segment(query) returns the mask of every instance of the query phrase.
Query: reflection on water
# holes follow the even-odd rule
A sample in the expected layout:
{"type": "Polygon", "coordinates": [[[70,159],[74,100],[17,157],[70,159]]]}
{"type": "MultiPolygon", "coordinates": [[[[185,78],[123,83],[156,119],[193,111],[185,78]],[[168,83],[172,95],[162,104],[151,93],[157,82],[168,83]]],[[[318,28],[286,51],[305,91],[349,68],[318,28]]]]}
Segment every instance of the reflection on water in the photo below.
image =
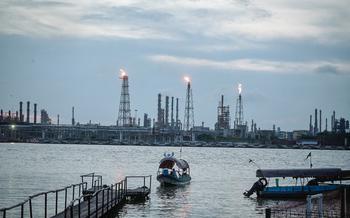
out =
{"type": "Polygon", "coordinates": [[[161,205],[160,212],[166,214],[173,216],[180,217],[188,217],[191,206],[191,204],[188,204],[188,198],[190,194],[190,184],[183,186],[163,186],[159,185],[156,190],[156,194],[158,197],[161,205]]]}

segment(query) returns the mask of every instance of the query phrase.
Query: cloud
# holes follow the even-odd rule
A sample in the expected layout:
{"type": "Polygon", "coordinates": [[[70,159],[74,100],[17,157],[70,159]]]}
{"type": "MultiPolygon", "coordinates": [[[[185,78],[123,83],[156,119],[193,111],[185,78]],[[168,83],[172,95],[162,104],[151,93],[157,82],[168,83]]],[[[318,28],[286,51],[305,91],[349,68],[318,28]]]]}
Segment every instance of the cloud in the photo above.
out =
{"type": "Polygon", "coordinates": [[[333,75],[336,69],[337,74],[350,74],[350,64],[348,63],[338,61],[332,63],[323,61],[301,62],[278,61],[274,61],[257,59],[242,59],[226,60],[222,61],[207,59],[187,57],[181,57],[166,55],[151,55],[147,57],[152,61],[160,63],[169,63],[177,65],[183,65],[193,67],[197,67],[217,69],[222,69],[232,71],[255,72],[266,73],[289,74],[300,74],[311,73],[318,72],[316,73],[333,72],[333,75]]]}
{"type": "Polygon", "coordinates": [[[322,74],[326,74],[337,75],[341,74],[338,69],[337,66],[331,65],[324,65],[317,67],[315,70],[316,73],[322,74]]]}
{"type": "Polygon", "coordinates": [[[57,36],[92,37],[100,36],[139,39],[163,39],[198,40],[205,38],[231,40],[257,40],[255,41],[280,39],[299,40],[313,40],[323,43],[331,43],[344,41],[348,42],[350,37],[350,16],[347,0],[336,1],[330,0],[321,1],[313,0],[301,3],[290,0],[285,1],[271,0],[262,1],[230,0],[219,0],[214,2],[210,0],[192,1],[174,0],[170,1],[156,0],[152,1],[136,0],[129,0],[113,1],[109,0],[93,1],[57,1],[38,1],[4,0],[0,2],[0,34],[16,34],[34,36],[57,36]]]}

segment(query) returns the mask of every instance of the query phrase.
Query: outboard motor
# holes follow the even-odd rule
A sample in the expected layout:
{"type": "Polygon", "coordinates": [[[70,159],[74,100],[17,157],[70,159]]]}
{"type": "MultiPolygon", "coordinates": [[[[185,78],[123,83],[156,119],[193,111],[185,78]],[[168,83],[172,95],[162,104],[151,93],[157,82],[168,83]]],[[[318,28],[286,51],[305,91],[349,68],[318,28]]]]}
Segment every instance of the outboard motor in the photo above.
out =
{"type": "Polygon", "coordinates": [[[243,193],[246,197],[250,197],[254,192],[262,191],[267,185],[268,183],[266,179],[267,178],[260,178],[259,180],[254,183],[250,190],[243,193]]]}

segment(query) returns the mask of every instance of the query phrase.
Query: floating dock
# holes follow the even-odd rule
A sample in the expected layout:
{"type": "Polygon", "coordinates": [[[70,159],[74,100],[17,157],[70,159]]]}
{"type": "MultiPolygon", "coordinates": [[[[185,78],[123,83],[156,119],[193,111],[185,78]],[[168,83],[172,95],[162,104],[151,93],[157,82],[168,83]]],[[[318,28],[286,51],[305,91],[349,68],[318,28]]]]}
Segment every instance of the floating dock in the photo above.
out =
{"type": "Polygon", "coordinates": [[[11,207],[0,209],[0,214],[3,218],[10,217],[35,217],[39,216],[33,213],[33,206],[32,202],[37,198],[44,197],[44,203],[40,209],[44,217],[64,218],[83,217],[105,217],[116,212],[126,203],[132,201],[143,201],[147,199],[151,191],[152,176],[126,176],[124,179],[117,183],[109,185],[102,185],[102,176],[91,173],[81,176],[82,182],[78,184],[74,184],[61,189],[40,193],[29,197],[24,201],[11,207]],[[91,184],[90,188],[87,188],[89,182],[86,182],[86,178],[91,178],[91,184]],[[64,201],[64,209],[60,211],[58,209],[60,203],[63,206],[64,201]],[[60,192],[64,192],[64,198],[58,198],[60,192]],[[54,205],[53,210],[48,210],[48,205],[54,205]],[[48,196],[51,195],[51,199],[55,202],[48,202],[48,196]],[[72,201],[68,202],[68,189],[71,194],[69,198],[72,201]],[[9,214],[14,210],[18,209],[15,213],[9,214]],[[78,192],[77,196],[74,195],[78,192]]]}

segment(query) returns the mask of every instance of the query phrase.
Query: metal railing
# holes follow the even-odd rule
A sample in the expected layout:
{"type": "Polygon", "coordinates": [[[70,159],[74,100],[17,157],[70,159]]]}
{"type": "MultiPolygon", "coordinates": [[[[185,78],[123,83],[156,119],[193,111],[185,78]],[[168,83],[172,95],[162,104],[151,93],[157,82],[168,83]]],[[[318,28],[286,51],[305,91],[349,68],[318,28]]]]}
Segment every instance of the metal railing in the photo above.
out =
{"type": "Polygon", "coordinates": [[[153,175],[149,175],[147,176],[127,176],[125,177],[126,187],[126,191],[129,187],[128,188],[128,183],[129,185],[128,180],[130,181],[132,179],[143,179],[143,187],[146,187],[146,181],[148,178],[149,190],[151,190],[152,176],[153,175]]]}
{"type": "Polygon", "coordinates": [[[83,217],[94,217],[92,216],[98,217],[101,210],[101,215],[111,209],[124,199],[126,195],[126,181],[125,179],[121,181],[105,188],[103,188],[92,194],[81,196],[71,201],[68,207],[65,208],[64,213],[64,218],[69,214],[70,217],[74,217],[74,209],[76,205],[77,207],[76,216],[80,218],[83,214],[81,209],[82,199],[87,197],[87,214],[83,217]],[[92,210],[92,206],[95,206],[94,210],[92,210]],[[94,204],[96,205],[92,205],[92,201],[94,204]]]}
{"type": "Polygon", "coordinates": [[[144,192],[146,189],[148,194],[151,189],[152,176],[127,176],[119,182],[108,186],[102,186],[102,178],[101,178],[93,173],[81,176],[82,180],[85,177],[92,177],[92,188],[95,186],[99,188],[92,194],[83,194],[87,189],[88,183],[84,181],[81,183],[70,185],[60,189],[40,193],[28,197],[25,201],[10,207],[0,209],[0,217],[6,218],[7,212],[15,208],[20,207],[20,216],[15,216],[23,218],[24,216],[24,208],[27,203],[29,204],[29,217],[33,218],[33,209],[32,200],[41,196],[44,196],[44,217],[48,218],[48,195],[53,193],[55,198],[55,203],[54,216],[57,215],[67,217],[98,217],[104,214],[114,207],[126,198],[128,190],[131,186],[128,182],[138,179],[143,179],[143,186],[137,188],[141,188],[144,192]],[[58,194],[64,191],[64,206],[63,210],[59,211],[58,208],[59,201],[58,194]],[[68,202],[68,190],[72,188],[71,197],[72,201],[68,202]],[[85,213],[87,208],[87,214],[82,214],[82,204],[84,201],[85,213]],[[149,187],[146,187],[146,181],[149,180],[149,187]],[[76,198],[76,190],[78,187],[78,194],[76,198]]]}
{"type": "Polygon", "coordinates": [[[32,205],[33,200],[38,198],[42,196],[44,196],[44,218],[48,217],[48,195],[50,194],[54,194],[55,196],[55,215],[59,214],[58,213],[59,198],[58,197],[59,193],[64,191],[64,208],[68,207],[67,206],[68,196],[68,189],[72,189],[71,196],[72,194],[71,199],[75,198],[76,187],[78,187],[78,195],[81,196],[83,191],[87,189],[87,184],[88,183],[84,182],[83,183],[73,184],[60,189],[43,192],[33,195],[29,197],[25,200],[13,206],[0,209],[0,215],[1,213],[3,218],[7,218],[6,217],[7,212],[19,207],[20,207],[20,215],[19,217],[23,218],[24,216],[24,212],[25,206],[28,202],[29,206],[29,217],[32,218],[33,216],[33,203],[32,205]]]}
{"type": "Polygon", "coordinates": [[[102,177],[101,175],[97,175],[93,172],[94,173],[90,173],[83,175],[79,176],[81,177],[81,182],[85,182],[84,179],[86,178],[90,178],[91,176],[91,188],[96,187],[101,187],[102,185],[102,177]]]}

